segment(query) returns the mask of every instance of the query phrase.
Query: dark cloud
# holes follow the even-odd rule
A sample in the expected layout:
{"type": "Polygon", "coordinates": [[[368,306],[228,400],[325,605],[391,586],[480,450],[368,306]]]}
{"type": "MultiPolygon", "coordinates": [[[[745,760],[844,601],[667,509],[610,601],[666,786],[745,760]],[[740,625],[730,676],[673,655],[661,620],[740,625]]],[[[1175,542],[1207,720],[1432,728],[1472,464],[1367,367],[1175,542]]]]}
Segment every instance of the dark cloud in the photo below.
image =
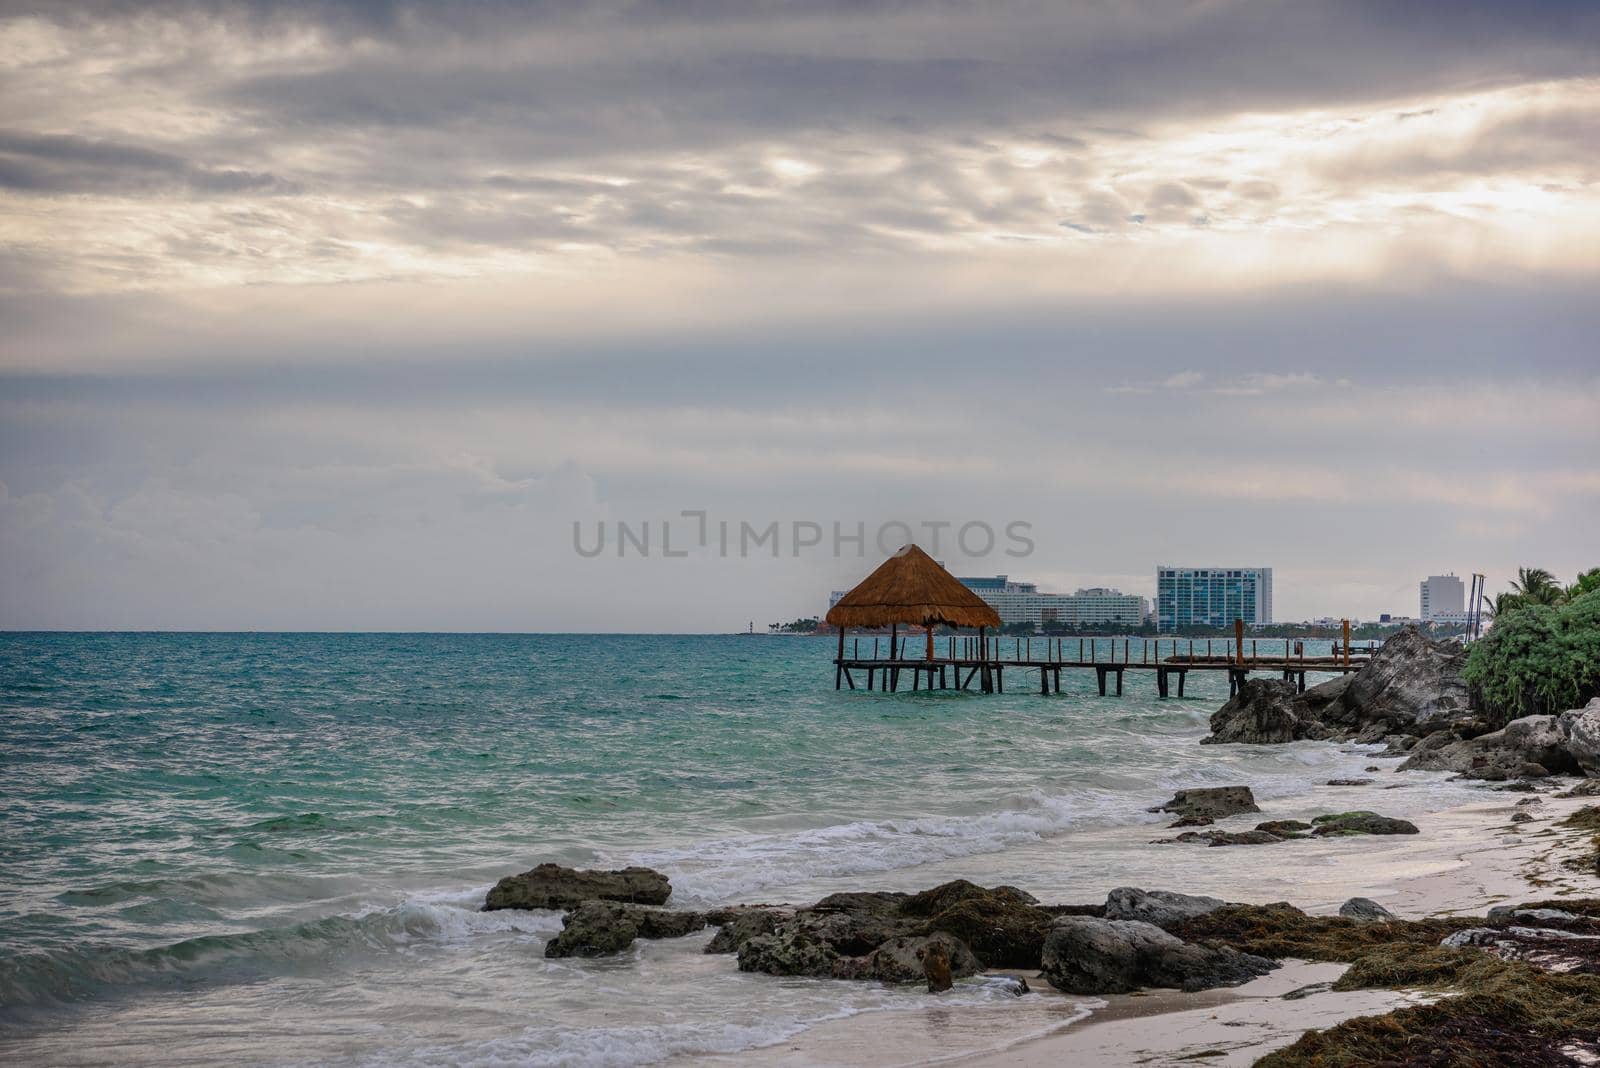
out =
{"type": "Polygon", "coordinates": [[[35,135],[0,130],[0,188],[31,194],[90,193],[127,194],[154,193],[181,190],[202,194],[284,194],[298,191],[297,185],[268,173],[201,165],[177,155],[123,143],[66,135],[35,135]]]}

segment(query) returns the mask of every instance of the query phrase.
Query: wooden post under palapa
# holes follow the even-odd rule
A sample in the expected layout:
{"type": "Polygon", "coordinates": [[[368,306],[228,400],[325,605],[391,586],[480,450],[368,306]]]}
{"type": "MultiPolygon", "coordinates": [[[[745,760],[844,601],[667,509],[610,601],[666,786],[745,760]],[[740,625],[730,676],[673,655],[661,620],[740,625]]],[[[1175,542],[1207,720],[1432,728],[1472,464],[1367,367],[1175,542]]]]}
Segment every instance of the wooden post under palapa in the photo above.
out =
{"type": "Polygon", "coordinates": [[[840,689],[843,671],[843,665],[845,645],[845,627],[839,626],[838,657],[836,671],[836,690],[840,689]]]}

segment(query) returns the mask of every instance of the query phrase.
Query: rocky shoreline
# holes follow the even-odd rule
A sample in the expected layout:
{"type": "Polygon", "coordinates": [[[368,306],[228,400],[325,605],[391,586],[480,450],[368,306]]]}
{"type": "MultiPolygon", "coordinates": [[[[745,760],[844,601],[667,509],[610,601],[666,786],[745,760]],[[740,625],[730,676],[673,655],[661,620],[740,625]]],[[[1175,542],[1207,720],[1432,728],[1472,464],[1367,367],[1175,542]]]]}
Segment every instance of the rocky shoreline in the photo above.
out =
{"type": "MultiPolygon", "coordinates": [[[[922,985],[936,993],[980,972],[1027,972],[1064,994],[1117,994],[1153,988],[1199,991],[1243,985],[1291,960],[1349,964],[1331,989],[1418,988],[1463,994],[1310,1033],[1258,1063],[1273,1065],[1352,1064],[1579,1064],[1600,1054],[1600,896],[1530,900],[1477,915],[1400,919],[1369,898],[1351,897],[1334,916],[1313,916],[1289,903],[1247,904],[1174,891],[1118,886],[1102,902],[1048,904],[1013,886],[982,886],[960,878],[917,893],[866,891],[834,893],[808,905],[738,905],[701,911],[672,909],[667,876],[644,868],[586,872],[548,864],[500,880],[483,907],[563,909],[563,929],[545,948],[546,957],[599,956],[624,951],[638,939],[675,938],[716,927],[705,953],[733,955],[741,972],[922,985]]],[[[1250,680],[1213,715],[1207,744],[1271,744],[1303,740],[1375,742],[1405,770],[1447,771],[1506,790],[1571,798],[1600,794],[1600,700],[1558,716],[1526,716],[1495,730],[1476,714],[1461,674],[1464,653],[1410,630],[1389,641],[1365,669],[1298,694],[1285,682],[1250,680]]],[[[1264,845],[1359,835],[1418,835],[1416,825],[1369,810],[1329,812],[1305,820],[1265,819],[1248,828],[1222,829],[1211,824],[1262,812],[1249,787],[1184,790],[1151,810],[1171,813],[1182,832],[1154,844],[1264,845]]],[[[1563,820],[1560,831],[1589,840],[1589,853],[1575,866],[1600,876],[1600,806],[1588,806],[1563,820]]],[[[1512,824],[1531,822],[1541,799],[1531,795],[1516,803],[1512,824]]],[[[1026,978],[1010,974],[1013,994],[1030,993],[1026,978]]],[[[1376,779],[1349,779],[1328,785],[1377,787],[1376,779]]]]}

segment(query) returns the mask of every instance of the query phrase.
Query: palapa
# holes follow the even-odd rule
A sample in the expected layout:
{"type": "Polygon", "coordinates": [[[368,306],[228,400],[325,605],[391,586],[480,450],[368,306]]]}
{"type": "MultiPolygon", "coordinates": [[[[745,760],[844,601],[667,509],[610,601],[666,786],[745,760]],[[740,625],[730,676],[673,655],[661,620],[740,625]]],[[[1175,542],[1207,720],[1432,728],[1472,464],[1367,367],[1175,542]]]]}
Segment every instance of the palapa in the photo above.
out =
{"type": "Polygon", "coordinates": [[[897,624],[930,626],[941,624],[963,627],[1000,627],[1001,621],[995,609],[953,576],[914,543],[903,547],[839,600],[827,613],[825,623],[835,627],[878,627],[897,624]]]}

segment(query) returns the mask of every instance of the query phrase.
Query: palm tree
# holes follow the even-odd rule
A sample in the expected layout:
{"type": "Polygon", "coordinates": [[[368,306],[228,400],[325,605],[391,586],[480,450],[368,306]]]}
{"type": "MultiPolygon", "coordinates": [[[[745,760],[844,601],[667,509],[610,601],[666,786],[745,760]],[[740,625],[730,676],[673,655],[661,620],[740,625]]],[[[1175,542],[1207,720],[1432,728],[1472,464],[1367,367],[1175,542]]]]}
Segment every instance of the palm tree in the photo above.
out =
{"type": "Polygon", "coordinates": [[[1579,574],[1574,583],[1565,589],[1565,599],[1569,601],[1587,593],[1600,589],[1600,567],[1595,567],[1579,574]]]}
{"type": "Polygon", "coordinates": [[[1520,604],[1558,605],[1565,599],[1565,591],[1550,572],[1542,568],[1533,568],[1521,567],[1518,572],[1518,579],[1511,581],[1512,592],[1520,604]]]}
{"type": "Polygon", "coordinates": [[[1519,607],[1524,603],[1522,599],[1518,594],[1510,592],[1501,592],[1494,597],[1492,612],[1492,617],[1498,619],[1519,607]]]}

